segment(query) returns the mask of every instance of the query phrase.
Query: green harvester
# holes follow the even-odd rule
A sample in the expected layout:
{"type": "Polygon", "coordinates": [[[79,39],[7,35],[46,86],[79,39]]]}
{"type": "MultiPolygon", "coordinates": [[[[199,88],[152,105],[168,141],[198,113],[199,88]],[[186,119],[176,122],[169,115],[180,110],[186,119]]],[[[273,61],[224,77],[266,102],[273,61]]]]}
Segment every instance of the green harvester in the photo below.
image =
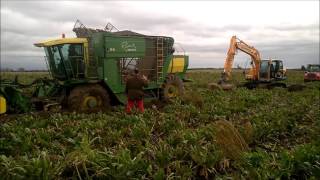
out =
{"type": "Polygon", "coordinates": [[[44,78],[37,79],[29,85],[22,85],[15,81],[1,81],[0,95],[5,98],[8,109],[12,112],[27,112],[34,108],[42,110],[48,110],[52,108],[61,107],[77,111],[85,111],[107,109],[114,105],[126,103],[125,86],[125,81],[135,68],[136,68],[149,79],[149,85],[145,90],[145,99],[169,99],[183,94],[183,83],[188,65],[188,56],[184,54],[175,54],[174,41],[173,37],[157,36],[149,36],[129,31],[114,31],[116,28],[109,23],[105,29],[96,29],[86,28],[78,19],[73,29],[77,36],[76,38],[65,38],[64,35],[59,39],[49,40],[33,44],[44,49],[46,55],[45,58],[50,74],[52,78],[48,79],[44,78]],[[33,92],[31,97],[24,95],[22,89],[31,86],[35,86],[35,92],[33,92]],[[9,89],[14,89],[15,95],[8,94],[9,89]]]}

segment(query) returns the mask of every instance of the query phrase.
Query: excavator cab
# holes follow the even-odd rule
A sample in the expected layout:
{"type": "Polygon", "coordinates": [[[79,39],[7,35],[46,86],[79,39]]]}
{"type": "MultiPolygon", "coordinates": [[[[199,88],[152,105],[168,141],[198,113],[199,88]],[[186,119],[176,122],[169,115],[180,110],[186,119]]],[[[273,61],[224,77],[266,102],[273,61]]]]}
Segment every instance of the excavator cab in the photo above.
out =
{"type": "Polygon", "coordinates": [[[286,79],[286,69],[284,68],[282,60],[272,60],[272,62],[274,69],[273,78],[276,80],[282,80],[286,79]]]}
{"type": "Polygon", "coordinates": [[[272,62],[269,60],[261,60],[260,67],[259,77],[259,81],[266,82],[270,81],[272,75],[271,75],[273,70],[274,70],[272,62]]]}
{"type": "Polygon", "coordinates": [[[283,68],[283,64],[282,60],[261,60],[259,76],[259,81],[265,82],[269,82],[273,80],[282,80],[286,79],[285,69],[283,68]]]}

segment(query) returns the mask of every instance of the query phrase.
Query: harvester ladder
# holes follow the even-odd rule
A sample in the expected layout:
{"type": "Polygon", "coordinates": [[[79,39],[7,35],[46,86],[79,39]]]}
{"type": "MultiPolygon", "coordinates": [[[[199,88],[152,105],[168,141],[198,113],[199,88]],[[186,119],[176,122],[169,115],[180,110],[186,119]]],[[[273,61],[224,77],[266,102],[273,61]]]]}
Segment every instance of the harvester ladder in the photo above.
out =
{"type": "Polygon", "coordinates": [[[92,39],[90,36],[88,39],[89,43],[88,44],[88,58],[89,56],[87,67],[87,73],[90,78],[96,78],[97,74],[96,76],[97,63],[94,57],[94,49],[92,39]]]}
{"type": "Polygon", "coordinates": [[[163,74],[164,58],[164,51],[163,53],[164,46],[163,39],[162,37],[158,37],[157,40],[156,46],[157,54],[156,52],[157,64],[157,81],[158,83],[162,83],[163,78],[163,74]]]}

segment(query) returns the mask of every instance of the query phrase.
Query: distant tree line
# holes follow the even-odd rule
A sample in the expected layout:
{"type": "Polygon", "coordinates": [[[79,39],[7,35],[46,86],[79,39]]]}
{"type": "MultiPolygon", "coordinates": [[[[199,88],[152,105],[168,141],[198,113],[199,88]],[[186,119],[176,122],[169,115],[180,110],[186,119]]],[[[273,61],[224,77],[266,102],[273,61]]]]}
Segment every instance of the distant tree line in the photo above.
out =
{"type": "MultiPolygon", "coordinates": [[[[49,70],[43,69],[38,69],[28,70],[24,68],[19,68],[15,69],[9,68],[1,68],[0,71],[3,72],[46,72],[49,70]]],[[[209,70],[222,69],[224,68],[187,68],[190,70],[209,70]]],[[[300,70],[304,71],[306,70],[306,68],[303,64],[300,69],[300,70]]],[[[243,69],[243,67],[242,67],[238,64],[236,68],[232,68],[235,69],[243,69]]],[[[291,68],[294,69],[299,70],[298,68],[291,68]]]]}
{"type": "Polygon", "coordinates": [[[49,71],[45,69],[35,69],[31,70],[23,68],[11,69],[13,68],[1,68],[0,71],[3,72],[45,72],[49,71]]]}

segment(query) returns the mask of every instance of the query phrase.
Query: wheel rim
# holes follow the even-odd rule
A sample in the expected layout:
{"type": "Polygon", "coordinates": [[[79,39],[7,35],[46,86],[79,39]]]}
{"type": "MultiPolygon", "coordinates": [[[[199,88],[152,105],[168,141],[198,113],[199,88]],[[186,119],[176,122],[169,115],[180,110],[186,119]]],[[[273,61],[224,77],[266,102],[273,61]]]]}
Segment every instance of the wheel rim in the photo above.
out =
{"type": "Polygon", "coordinates": [[[176,86],[172,85],[168,85],[167,88],[167,96],[170,98],[176,97],[178,94],[178,90],[176,86]]]}
{"type": "Polygon", "coordinates": [[[84,109],[89,109],[98,107],[100,103],[99,98],[92,96],[85,96],[82,105],[83,110],[84,109]]]}

